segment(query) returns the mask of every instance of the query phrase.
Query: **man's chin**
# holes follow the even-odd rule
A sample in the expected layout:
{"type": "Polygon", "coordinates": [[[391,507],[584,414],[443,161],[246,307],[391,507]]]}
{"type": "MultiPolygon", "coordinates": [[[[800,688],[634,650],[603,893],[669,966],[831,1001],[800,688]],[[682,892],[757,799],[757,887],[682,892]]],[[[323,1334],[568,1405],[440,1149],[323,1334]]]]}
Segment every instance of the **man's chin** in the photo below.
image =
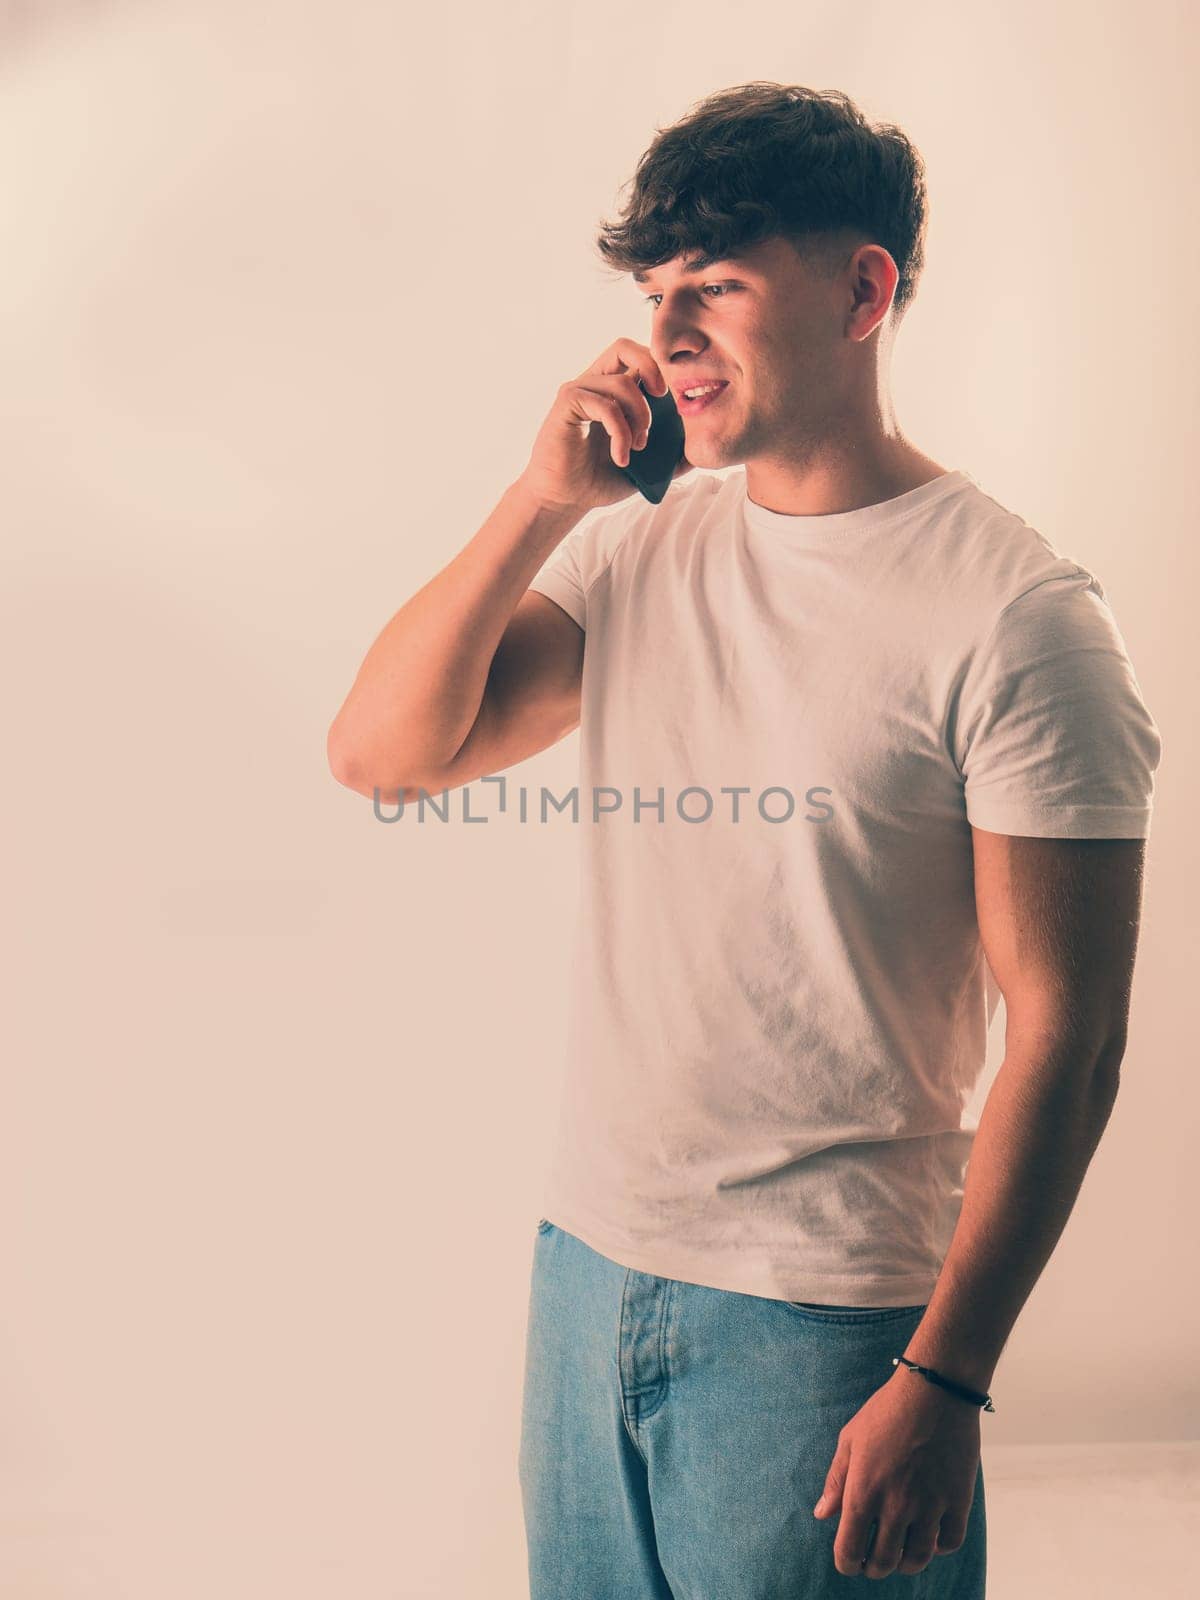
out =
{"type": "Polygon", "coordinates": [[[714,470],[739,464],[744,458],[735,441],[706,437],[690,437],[686,440],[684,454],[687,461],[696,468],[714,470]]]}

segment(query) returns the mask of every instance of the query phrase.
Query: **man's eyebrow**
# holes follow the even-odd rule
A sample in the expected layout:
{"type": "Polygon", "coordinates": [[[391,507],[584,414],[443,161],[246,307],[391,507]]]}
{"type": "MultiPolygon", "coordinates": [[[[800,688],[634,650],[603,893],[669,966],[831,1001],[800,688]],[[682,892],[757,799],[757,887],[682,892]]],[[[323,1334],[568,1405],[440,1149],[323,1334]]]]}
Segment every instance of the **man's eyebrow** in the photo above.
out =
{"type": "MultiPolygon", "coordinates": [[[[693,255],[685,264],[684,271],[692,274],[707,270],[717,265],[730,264],[741,265],[746,258],[735,254],[717,257],[701,255],[693,255]]],[[[650,281],[651,272],[635,271],[631,274],[635,283],[644,284],[650,281]]]]}

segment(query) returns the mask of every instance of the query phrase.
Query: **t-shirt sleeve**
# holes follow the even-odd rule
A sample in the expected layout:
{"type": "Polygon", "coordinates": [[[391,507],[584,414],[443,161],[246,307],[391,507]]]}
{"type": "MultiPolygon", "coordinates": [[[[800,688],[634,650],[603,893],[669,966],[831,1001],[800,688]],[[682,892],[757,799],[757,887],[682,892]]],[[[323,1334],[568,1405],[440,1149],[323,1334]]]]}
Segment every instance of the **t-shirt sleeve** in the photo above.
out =
{"type": "Polygon", "coordinates": [[[528,587],[545,595],[558,604],[586,631],[585,585],[583,567],[583,543],[585,530],[581,523],[565,535],[531,580],[528,587]]]}
{"type": "Polygon", "coordinates": [[[1123,641],[1099,580],[1079,567],[1073,574],[1041,581],[1006,605],[983,645],[974,653],[964,676],[958,707],[955,756],[963,777],[967,821],[983,830],[1012,835],[1071,838],[1146,837],[1149,832],[1156,770],[1162,751],[1160,734],[1145,705],[1123,641]]]}
{"type": "Polygon", "coordinates": [[[617,552],[630,535],[647,530],[659,508],[635,493],[616,503],[591,509],[558,544],[533,577],[529,586],[558,603],[586,631],[588,600],[598,581],[611,565],[617,552]]]}

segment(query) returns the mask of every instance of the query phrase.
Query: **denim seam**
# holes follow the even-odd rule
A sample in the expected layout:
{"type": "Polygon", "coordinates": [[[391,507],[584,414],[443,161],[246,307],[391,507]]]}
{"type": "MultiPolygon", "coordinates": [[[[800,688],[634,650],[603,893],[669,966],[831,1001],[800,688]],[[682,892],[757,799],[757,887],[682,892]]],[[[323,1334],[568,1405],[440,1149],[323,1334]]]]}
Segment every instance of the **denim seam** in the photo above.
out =
{"type": "Polygon", "coordinates": [[[641,1445],[629,1416],[622,1364],[622,1337],[624,1331],[631,1270],[627,1269],[623,1277],[617,1324],[616,1372],[619,1402],[624,1428],[635,1450],[645,1466],[649,1467],[649,1460],[641,1445]]]}
{"type": "Polygon", "coordinates": [[[665,1402],[668,1394],[670,1378],[667,1360],[667,1329],[675,1298],[676,1284],[674,1279],[666,1278],[661,1280],[666,1286],[660,1321],[658,1341],[658,1352],[659,1370],[662,1375],[658,1385],[659,1397],[653,1408],[641,1413],[639,1420],[647,1420],[655,1415],[665,1402]]]}

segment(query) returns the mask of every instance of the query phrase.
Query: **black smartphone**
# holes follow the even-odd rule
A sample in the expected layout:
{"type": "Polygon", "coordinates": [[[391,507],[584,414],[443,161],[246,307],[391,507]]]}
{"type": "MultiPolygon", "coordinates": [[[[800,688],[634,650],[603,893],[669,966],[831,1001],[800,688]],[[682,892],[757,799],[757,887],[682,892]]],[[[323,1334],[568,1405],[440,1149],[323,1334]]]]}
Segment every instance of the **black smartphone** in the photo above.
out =
{"type": "Polygon", "coordinates": [[[672,480],[675,468],[684,454],[685,430],[671,391],[660,397],[649,392],[639,377],[638,386],[650,405],[651,419],[645,448],[631,451],[629,466],[617,469],[625,474],[647,500],[656,504],[662,501],[672,480]]]}

